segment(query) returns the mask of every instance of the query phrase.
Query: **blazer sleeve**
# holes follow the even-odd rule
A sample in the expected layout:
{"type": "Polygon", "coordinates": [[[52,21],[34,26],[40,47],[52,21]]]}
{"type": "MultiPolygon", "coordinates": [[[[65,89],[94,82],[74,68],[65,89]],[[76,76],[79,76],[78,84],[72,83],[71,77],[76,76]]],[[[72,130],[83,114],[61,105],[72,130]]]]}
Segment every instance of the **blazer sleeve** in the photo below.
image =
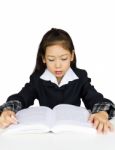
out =
{"type": "Polygon", "coordinates": [[[33,73],[30,77],[30,81],[27,83],[25,85],[21,90],[19,93],[15,94],[12,95],[7,98],[7,102],[15,100],[19,100],[17,101],[21,102],[22,108],[26,108],[30,106],[31,105],[33,105],[34,101],[35,100],[37,96],[36,97],[37,93],[36,95],[35,85],[36,77],[33,73]]]}
{"type": "Polygon", "coordinates": [[[104,96],[95,89],[93,85],[91,85],[91,80],[89,77],[88,79],[87,72],[84,70],[83,69],[82,76],[81,80],[83,81],[82,84],[83,84],[81,92],[82,98],[83,101],[86,108],[91,110],[91,112],[95,104],[104,103],[102,102],[106,103],[105,102],[113,105],[112,101],[111,101],[108,99],[104,98],[104,96]]]}

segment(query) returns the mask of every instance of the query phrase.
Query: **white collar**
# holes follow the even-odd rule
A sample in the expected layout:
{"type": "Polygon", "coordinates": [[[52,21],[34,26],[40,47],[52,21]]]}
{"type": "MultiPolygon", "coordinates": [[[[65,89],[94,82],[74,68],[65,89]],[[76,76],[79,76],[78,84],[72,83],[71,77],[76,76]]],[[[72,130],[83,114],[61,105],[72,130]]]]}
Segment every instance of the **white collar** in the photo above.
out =
{"type": "Polygon", "coordinates": [[[69,68],[63,77],[59,85],[56,78],[47,68],[42,75],[40,77],[41,79],[53,82],[54,83],[58,86],[60,87],[65,84],[66,84],[70,81],[72,81],[76,79],[78,79],[78,77],[71,68],[69,68]]]}

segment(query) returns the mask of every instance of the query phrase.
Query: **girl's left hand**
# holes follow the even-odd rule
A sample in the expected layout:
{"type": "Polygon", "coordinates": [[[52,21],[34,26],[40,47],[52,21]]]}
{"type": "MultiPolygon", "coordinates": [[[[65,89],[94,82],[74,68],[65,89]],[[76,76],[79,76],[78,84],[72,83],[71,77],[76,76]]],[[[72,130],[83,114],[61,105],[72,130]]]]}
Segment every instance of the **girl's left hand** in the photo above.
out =
{"type": "Polygon", "coordinates": [[[103,111],[99,111],[101,112],[95,113],[90,115],[89,120],[92,124],[93,122],[93,125],[97,130],[98,133],[107,133],[109,131],[113,131],[113,127],[109,120],[108,121],[108,116],[107,112],[103,111]]]}

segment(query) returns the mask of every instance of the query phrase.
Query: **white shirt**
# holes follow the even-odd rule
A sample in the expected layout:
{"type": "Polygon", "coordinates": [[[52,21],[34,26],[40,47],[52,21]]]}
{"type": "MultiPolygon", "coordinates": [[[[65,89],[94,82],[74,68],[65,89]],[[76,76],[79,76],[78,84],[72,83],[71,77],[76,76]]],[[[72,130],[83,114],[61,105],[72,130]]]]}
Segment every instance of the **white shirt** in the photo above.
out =
{"type": "Polygon", "coordinates": [[[72,81],[78,79],[78,77],[70,67],[66,72],[62,79],[61,80],[61,81],[58,85],[58,82],[54,74],[52,74],[47,68],[41,76],[39,77],[44,80],[53,82],[54,83],[58,86],[60,87],[65,84],[66,84],[70,81],[72,81]]]}

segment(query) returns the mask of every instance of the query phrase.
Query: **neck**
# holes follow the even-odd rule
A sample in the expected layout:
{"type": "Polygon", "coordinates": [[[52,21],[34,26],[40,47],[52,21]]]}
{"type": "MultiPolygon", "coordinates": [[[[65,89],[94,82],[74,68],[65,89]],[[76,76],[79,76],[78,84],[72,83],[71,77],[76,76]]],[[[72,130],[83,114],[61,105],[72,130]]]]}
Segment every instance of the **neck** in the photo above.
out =
{"type": "Polygon", "coordinates": [[[59,85],[62,79],[63,78],[57,78],[58,85],[59,85]]]}

